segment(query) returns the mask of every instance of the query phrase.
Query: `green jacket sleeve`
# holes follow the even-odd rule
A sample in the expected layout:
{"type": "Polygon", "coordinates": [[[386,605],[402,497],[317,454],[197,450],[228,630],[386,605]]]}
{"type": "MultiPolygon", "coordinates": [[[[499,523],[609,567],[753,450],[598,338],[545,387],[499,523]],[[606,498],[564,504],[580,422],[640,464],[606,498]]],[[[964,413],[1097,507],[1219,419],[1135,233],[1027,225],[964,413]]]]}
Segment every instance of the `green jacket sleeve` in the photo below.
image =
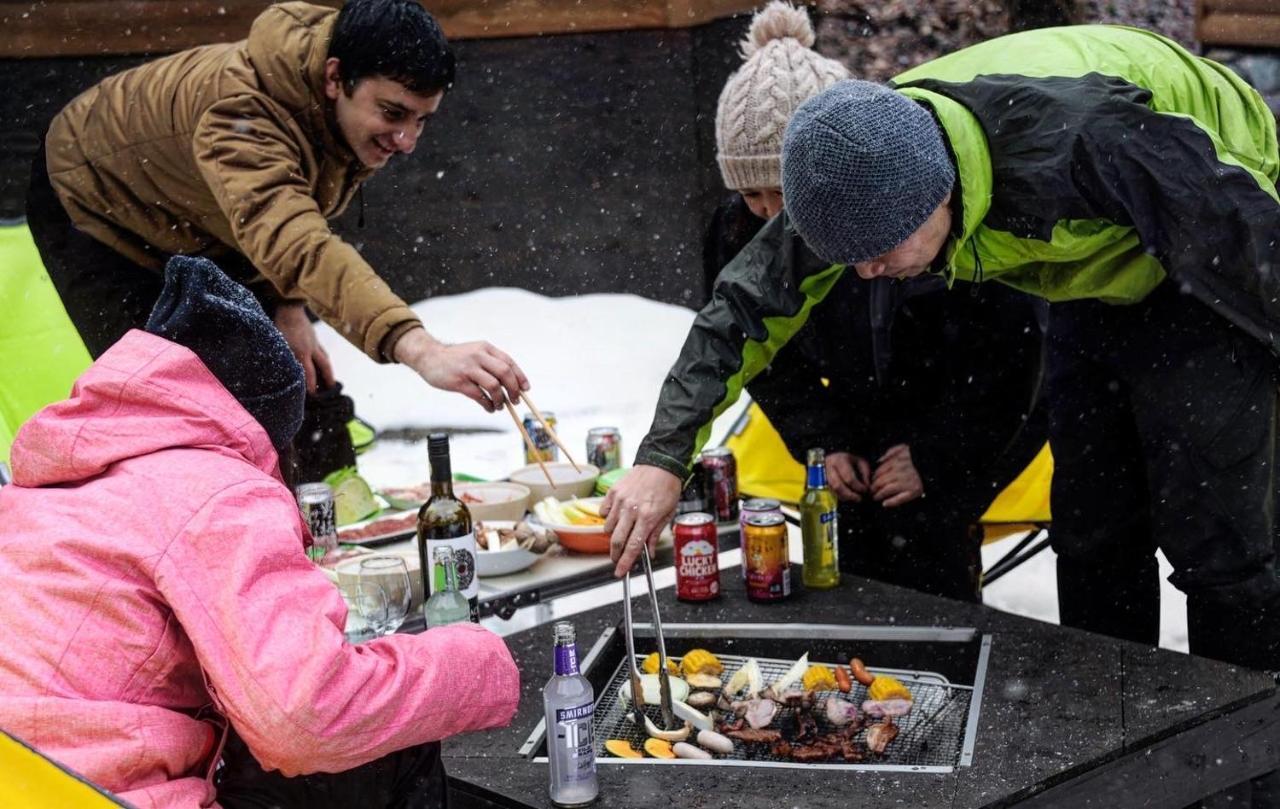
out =
{"type": "Polygon", "coordinates": [[[677,360],[663,385],[651,428],[637,451],[635,463],[660,467],[684,479],[700,449],[707,443],[713,420],[736,401],[746,383],[767,367],[775,354],[805,323],[813,306],[824,298],[843,273],[843,265],[823,266],[803,260],[798,239],[781,214],[770,221],[720,274],[711,302],[699,312],[677,360]]]}

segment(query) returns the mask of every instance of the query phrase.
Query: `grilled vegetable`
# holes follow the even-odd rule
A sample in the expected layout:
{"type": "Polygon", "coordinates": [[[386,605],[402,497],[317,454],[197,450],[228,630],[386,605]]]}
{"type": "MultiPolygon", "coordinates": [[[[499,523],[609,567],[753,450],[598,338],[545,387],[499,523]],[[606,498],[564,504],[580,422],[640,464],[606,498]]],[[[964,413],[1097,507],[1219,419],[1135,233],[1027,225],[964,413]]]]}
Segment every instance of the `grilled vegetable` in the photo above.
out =
{"type": "Polygon", "coordinates": [[[731,676],[728,684],[724,687],[723,692],[726,696],[732,697],[737,696],[745,688],[747,698],[754,698],[762,688],[762,677],[758,662],[752,657],[731,676]]]}
{"type": "Polygon", "coordinates": [[[802,677],[802,685],[806,691],[828,691],[837,689],[837,680],[831,669],[823,665],[817,664],[809,667],[802,677]]]}
{"type": "Polygon", "coordinates": [[[628,740],[618,739],[611,739],[606,741],[605,746],[606,750],[615,756],[623,758],[644,758],[643,753],[634,749],[628,740]]]}
{"type": "Polygon", "coordinates": [[[721,685],[721,679],[716,675],[701,673],[688,674],[686,680],[692,688],[706,689],[718,689],[721,685]]]}
{"type": "Polygon", "coordinates": [[[709,709],[715,706],[717,701],[717,695],[708,691],[695,691],[689,695],[685,701],[688,705],[699,710],[704,710],[709,709]]]}
{"type": "Polygon", "coordinates": [[[871,700],[880,701],[895,699],[912,700],[914,695],[899,681],[892,677],[878,674],[868,688],[868,696],[871,700]]]}
{"type": "Polygon", "coordinates": [[[770,686],[771,696],[781,698],[788,688],[802,677],[809,668],[807,651],[792,666],[782,677],[770,686]]]}
{"type": "Polygon", "coordinates": [[[665,731],[660,729],[645,715],[644,722],[646,731],[650,737],[670,742],[684,741],[690,736],[692,728],[690,723],[687,719],[682,728],[677,730],[669,731],[665,731]]]}
{"type": "MultiPolygon", "coordinates": [[[[659,655],[656,651],[649,654],[642,662],[641,669],[644,673],[653,674],[657,674],[659,669],[659,655]]],[[[668,658],[667,663],[668,672],[673,675],[680,675],[680,670],[675,662],[668,658]]]]}
{"type": "Polygon", "coordinates": [[[704,649],[695,649],[686,653],[681,660],[681,668],[686,676],[697,673],[701,674],[720,675],[725,668],[716,656],[704,649]]]}
{"type": "Polygon", "coordinates": [[[709,730],[713,728],[714,724],[710,716],[704,714],[685,703],[680,701],[672,701],[672,709],[675,716],[688,722],[695,728],[701,730],[709,730]]]}
{"type": "Polygon", "coordinates": [[[644,744],[644,748],[647,753],[655,758],[672,759],[676,757],[672,749],[671,743],[657,738],[648,738],[644,744]]]}

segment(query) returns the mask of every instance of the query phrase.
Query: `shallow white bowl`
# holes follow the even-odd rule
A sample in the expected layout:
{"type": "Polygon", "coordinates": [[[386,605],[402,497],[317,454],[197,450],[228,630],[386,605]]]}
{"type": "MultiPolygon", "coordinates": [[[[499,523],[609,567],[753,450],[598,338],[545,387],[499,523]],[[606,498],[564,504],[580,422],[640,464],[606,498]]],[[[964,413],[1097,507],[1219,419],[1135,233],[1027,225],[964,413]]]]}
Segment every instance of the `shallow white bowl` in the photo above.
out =
{"type": "MultiPolygon", "coordinates": [[[[477,574],[481,577],[492,577],[508,575],[525,570],[541,559],[541,555],[521,548],[493,551],[482,549],[477,546],[476,556],[477,574]]],[[[513,528],[515,521],[486,520],[482,523],[484,528],[513,528]]]]}
{"type": "Polygon", "coordinates": [[[531,491],[527,486],[517,483],[503,481],[499,482],[457,482],[453,487],[455,496],[464,501],[473,519],[484,522],[497,521],[518,521],[525,515],[530,503],[531,491]],[[481,502],[469,502],[464,495],[479,498],[481,502]]]}
{"type": "Polygon", "coordinates": [[[550,484],[538,464],[529,465],[517,470],[510,475],[511,482],[523,485],[531,491],[530,506],[551,495],[562,501],[578,497],[586,497],[592,494],[599,471],[595,466],[581,463],[579,472],[569,463],[546,463],[547,470],[555,484],[550,484]]]}

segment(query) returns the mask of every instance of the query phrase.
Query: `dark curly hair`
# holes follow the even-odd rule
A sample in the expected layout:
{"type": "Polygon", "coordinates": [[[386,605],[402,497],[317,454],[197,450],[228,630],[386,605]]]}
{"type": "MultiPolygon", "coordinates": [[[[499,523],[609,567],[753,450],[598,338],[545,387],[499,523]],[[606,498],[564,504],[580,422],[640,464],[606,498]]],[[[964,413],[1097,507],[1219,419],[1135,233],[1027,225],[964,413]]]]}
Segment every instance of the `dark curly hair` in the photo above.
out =
{"type": "Polygon", "coordinates": [[[455,78],[455,58],[438,23],[416,0],[349,0],[338,13],[328,56],[338,59],[345,92],[349,95],[361,79],[379,76],[397,81],[414,93],[431,95],[450,88],[455,78]]]}

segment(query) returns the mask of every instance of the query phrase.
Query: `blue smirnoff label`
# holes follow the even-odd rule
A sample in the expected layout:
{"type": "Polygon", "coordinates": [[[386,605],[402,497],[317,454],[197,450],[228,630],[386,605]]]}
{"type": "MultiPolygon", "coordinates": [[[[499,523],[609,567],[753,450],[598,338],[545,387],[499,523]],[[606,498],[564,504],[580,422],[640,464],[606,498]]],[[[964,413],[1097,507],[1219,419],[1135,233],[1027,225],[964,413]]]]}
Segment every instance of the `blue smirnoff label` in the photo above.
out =
{"type": "Polygon", "coordinates": [[[557,739],[568,758],[568,772],[580,777],[586,777],[595,771],[594,753],[594,743],[592,723],[594,708],[592,702],[580,706],[556,709],[557,739]]]}

